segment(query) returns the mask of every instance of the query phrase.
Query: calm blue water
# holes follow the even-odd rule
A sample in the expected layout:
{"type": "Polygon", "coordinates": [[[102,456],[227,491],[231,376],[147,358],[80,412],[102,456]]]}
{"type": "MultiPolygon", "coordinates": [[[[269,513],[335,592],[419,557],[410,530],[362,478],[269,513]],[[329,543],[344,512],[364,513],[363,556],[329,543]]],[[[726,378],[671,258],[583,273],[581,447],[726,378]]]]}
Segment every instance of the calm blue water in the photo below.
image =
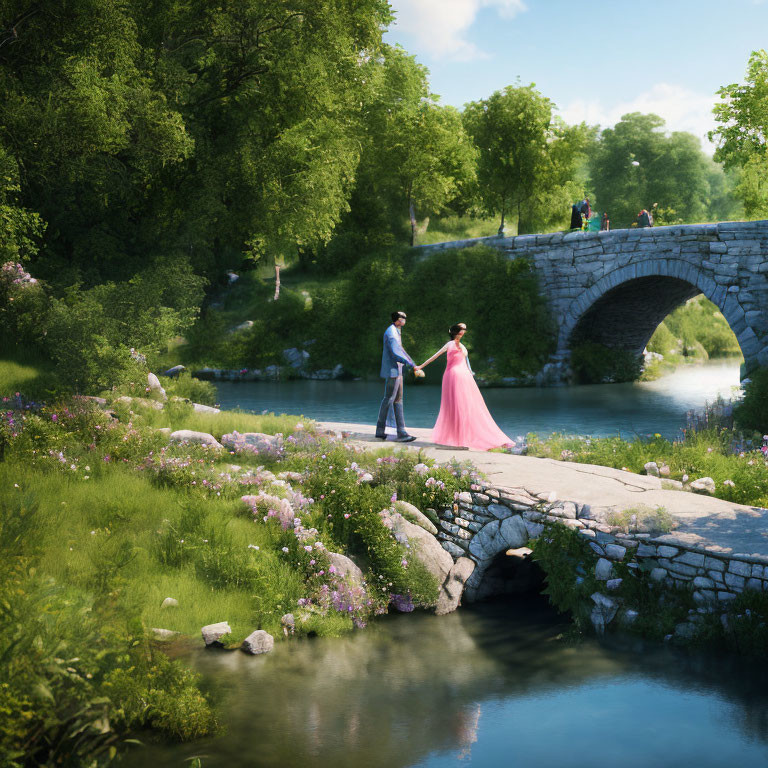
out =
{"type": "Polygon", "coordinates": [[[417,614],[388,616],[353,636],[279,643],[268,656],[253,658],[237,652],[207,652],[197,647],[186,654],[219,699],[226,733],[203,743],[146,748],[133,753],[128,766],[182,766],[184,760],[199,754],[204,767],[327,768],[446,768],[450,766],[533,766],[537,768],[639,768],[731,766],[746,768],[768,765],[768,673],[732,658],[714,658],[614,637],[609,644],[590,639],[574,644],[562,637],[568,625],[539,600],[518,599],[472,606],[445,617],[417,614]]]}
{"type": "MultiPolygon", "coordinates": [[[[533,432],[544,434],[559,432],[600,435],[660,433],[673,438],[685,422],[685,412],[711,402],[719,394],[729,398],[733,387],[739,384],[739,362],[722,362],[679,369],[676,373],[653,382],[611,385],[595,385],[557,388],[485,389],[483,393],[489,408],[500,427],[511,436],[533,432]]],[[[374,424],[384,387],[378,382],[350,382],[290,381],[286,382],[218,383],[218,399],[222,407],[300,414],[319,420],[374,424]]],[[[405,401],[406,424],[416,427],[432,427],[439,411],[440,386],[417,383],[406,384],[405,401]]],[[[442,372],[435,371],[435,380],[439,381],[442,372]]]]}

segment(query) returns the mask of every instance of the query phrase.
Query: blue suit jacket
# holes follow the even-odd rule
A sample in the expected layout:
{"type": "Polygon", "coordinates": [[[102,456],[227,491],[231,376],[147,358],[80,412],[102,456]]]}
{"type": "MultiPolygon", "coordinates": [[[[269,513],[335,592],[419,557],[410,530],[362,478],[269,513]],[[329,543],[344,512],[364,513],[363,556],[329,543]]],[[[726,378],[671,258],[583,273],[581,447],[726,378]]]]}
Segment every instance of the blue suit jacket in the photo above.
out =
{"type": "Polygon", "coordinates": [[[415,365],[411,358],[402,347],[401,336],[399,328],[392,324],[386,330],[383,337],[383,347],[382,362],[380,376],[383,378],[393,378],[402,375],[402,366],[407,365],[411,367],[415,365]]]}

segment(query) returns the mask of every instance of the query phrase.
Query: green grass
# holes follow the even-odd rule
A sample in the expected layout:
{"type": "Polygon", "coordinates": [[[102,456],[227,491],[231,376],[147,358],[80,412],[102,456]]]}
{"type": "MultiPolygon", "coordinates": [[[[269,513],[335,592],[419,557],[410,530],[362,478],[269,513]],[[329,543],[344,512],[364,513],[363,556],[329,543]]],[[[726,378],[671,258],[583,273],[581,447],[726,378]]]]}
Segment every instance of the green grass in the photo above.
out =
{"type": "Polygon", "coordinates": [[[538,439],[536,435],[529,435],[529,455],[599,465],[628,470],[639,474],[643,473],[646,462],[666,463],[670,469],[670,479],[681,481],[687,474],[689,481],[708,476],[715,480],[715,496],[736,503],[768,507],[768,464],[759,450],[733,454],[732,445],[743,437],[732,430],[713,429],[704,431],[687,433],[683,441],[669,441],[657,435],[649,439],[637,437],[628,441],[620,437],[588,438],[576,436],[554,435],[545,440],[538,439]]]}
{"type": "MultiPolygon", "coordinates": [[[[254,414],[236,410],[223,411],[217,414],[195,412],[192,407],[184,403],[168,403],[163,410],[158,410],[135,403],[130,408],[140,414],[143,423],[154,428],[170,428],[174,430],[190,430],[210,433],[219,440],[222,435],[236,431],[241,433],[250,432],[258,432],[270,434],[282,433],[287,434],[293,432],[297,424],[301,423],[309,428],[313,425],[312,421],[301,416],[266,414],[254,414]]],[[[120,404],[116,411],[127,410],[127,406],[120,404]]]]}
{"type": "Polygon", "coordinates": [[[426,232],[416,235],[416,244],[419,245],[497,235],[500,222],[498,217],[485,219],[481,219],[464,216],[451,215],[451,216],[431,218],[426,232]]]}
{"type": "Polygon", "coordinates": [[[12,357],[7,356],[0,359],[0,396],[12,396],[19,391],[27,397],[35,399],[43,397],[56,387],[56,380],[52,373],[52,366],[50,362],[36,356],[24,355],[20,353],[12,357]]]}
{"type": "Polygon", "coordinates": [[[101,579],[106,579],[106,591],[123,588],[147,627],[163,627],[196,637],[202,625],[227,620],[237,641],[259,627],[279,633],[279,617],[303,594],[304,586],[299,574],[278,561],[266,528],[255,525],[245,513],[245,506],[238,500],[206,499],[205,520],[199,535],[187,544],[191,550],[216,534],[227,536],[227,548],[250,555],[258,562],[261,584],[256,590],[215,589],[195,572],[193,564],[175,568],[160,563],[156,552],[161,538],[172,529],[181,530],[180,539],[186,535],[180,523],[191,500],[186,490],[156,487],[148,476],[117,466],[86,480],[28,470],[21,464],[0,463],[0,488],[20,495],[32,491],[40,506],[40,518],[43,531],[39,569],[59,582],[90,591],[102,589],[101,579]],[[177,598],[179,608],[160,609],[164,597],[177,598]],[[257,550],[248,549],[248,544],[261,547],[257,550]]]}

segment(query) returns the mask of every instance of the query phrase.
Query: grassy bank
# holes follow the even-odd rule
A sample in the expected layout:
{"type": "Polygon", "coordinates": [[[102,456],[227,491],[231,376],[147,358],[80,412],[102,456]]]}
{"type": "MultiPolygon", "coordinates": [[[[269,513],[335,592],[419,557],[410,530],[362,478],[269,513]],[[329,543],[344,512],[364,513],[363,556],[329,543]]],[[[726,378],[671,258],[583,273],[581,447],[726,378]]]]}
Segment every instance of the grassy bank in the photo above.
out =
{"type": "Polygon", "coordinates": [[[715,496],[736,503],[768,507],[768,463],[762,451],[757,448],[761,442],[759,435],[755,435],[751,447],[742,445],[743,435],[730,429],[715,428],[698,432],[690,431],[679,441],[671,441],[656,435],[651,438],[636,437],[630,441],[618,437],[602,438],[556,435],[544,440],[529,434],[529,455],[623,469],[642,474],[646,472],[645,463],[655,462],[669,479],[687,484],[702,477],[711,477],[715,484],[715,496]]]}
{"type": "MultiPolygon", "coordinates": [[[[0,594],[0,623],[9,629],[0,635],[0,676],[4,705],[0,710],[0,747],[9,765],[23,765],[32,756],[42,765],[58,756],[74,764],[114,758],[127,738],[149,727],[173,739],[192,739],[217,730],[214,707],[198,686],[197,678],[179,662],[169,660],[154,640],[153,627],[169,630],[200,642],[200,627],[226,619],[233,631],[223,642],[234,649],[250,632],[261,628],[276,636],[334,635],[360,627],[396,600],[400,606],[433,605],[438,593],[435,579],[390,527],[394,499],[404,499],[423,509],[447,504],[473,481],[470,469],[429,466],[414,455],[360,454],[333,438],[315,433],[312,424],[298,417],[228,413],[199,415],[183,402],[168,403],[161,411],[138,400],[112,404],[113,417],[92,401],[74,398],[38,407],[16,397],[14,387],[5,390],[0,431],[0,594]],[[228,449],[170,443],[160,428],[200,430],[222,439],[228,449]],[[363,578],[344,576],[331,559],[332,552],[351,554],[363,570],[363,578]],[[263,436],[249,444],[242,433],[258,432],[263,436]],[[179,604],[162,608],[168,596],[179,604]],[[290,626],[282,617],[293,614],[290,626]]],[[[4,382],[32,380],[41,372],[0,364],[4,382]]]]}

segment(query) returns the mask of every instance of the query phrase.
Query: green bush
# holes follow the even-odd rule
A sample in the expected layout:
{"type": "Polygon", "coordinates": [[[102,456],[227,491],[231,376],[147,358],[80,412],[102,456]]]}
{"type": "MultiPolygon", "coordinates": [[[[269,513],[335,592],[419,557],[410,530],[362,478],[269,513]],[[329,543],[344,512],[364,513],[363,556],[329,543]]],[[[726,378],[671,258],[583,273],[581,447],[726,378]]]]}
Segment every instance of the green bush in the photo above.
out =
{"type": "Polygon", "coordinates": [[[754,431],[764,434],[768,434],[768,368],[761,368],[750,374],[750,381],[744,386],[744,398],[734,409],[734,418],[736,422],[742,429],[754,431]]]}
{"type": "Polygon", "coordinates": [[[634,381],[640,376],[642,364],[642,357],[629,350],[610,348],[596,342],[585,342],[574,347],[571,354],[571,366],[577,381],[582,384],[595,383],[601,383],[605,381],[618,382],[634,381]]]}
{"type": "Polygon", "coordinates": [[[193,402],[209,405],[215,405],[217,391],[215,386],[212,382],[204,381],[194,377],[188,371],[183,371],[178,376],[173,378],[167,377],[160,377],[160,380],[169,397],[175,396],[187,399],[193,402]]]}

